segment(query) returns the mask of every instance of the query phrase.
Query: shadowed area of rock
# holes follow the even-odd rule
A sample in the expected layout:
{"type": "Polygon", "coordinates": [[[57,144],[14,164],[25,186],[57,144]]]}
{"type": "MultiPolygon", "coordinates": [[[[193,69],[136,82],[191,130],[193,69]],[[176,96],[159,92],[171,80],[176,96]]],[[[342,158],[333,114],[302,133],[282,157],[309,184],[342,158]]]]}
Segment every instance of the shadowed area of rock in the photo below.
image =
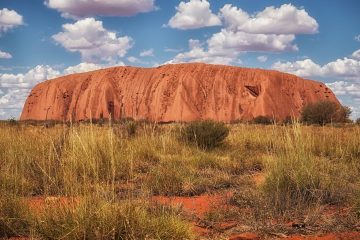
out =
{"type": "Polygon", "coordinates": [[[335,95],[323,83],[310,80],[306,80],[290,74],[282,73],[277,71],[195,63],[166,65],[155,68],[123,67],[115,67],[83,73],[65,76],[43,82],[33,88],[25,103],[20,120],[46,120],[75,121],[92,119],[111,118],[117,120],[125,118],[144,119],[157,122],[190,121],[206,119],[229,122],[239,120],[249,120],[260,115],[272,117],[278,120],[282,120],[289,116],[298,117],[303,106],[308,103],[326,99],[340,104],[335,95]]]}

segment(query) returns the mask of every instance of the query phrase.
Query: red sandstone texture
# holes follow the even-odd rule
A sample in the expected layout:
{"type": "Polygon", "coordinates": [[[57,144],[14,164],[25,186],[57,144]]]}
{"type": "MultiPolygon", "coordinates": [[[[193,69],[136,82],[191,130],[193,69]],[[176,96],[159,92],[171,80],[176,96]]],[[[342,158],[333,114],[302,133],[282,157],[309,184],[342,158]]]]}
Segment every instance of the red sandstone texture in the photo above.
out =
{"type": "Polygon", "coordinates": [[[298,117],[303,106],[308,103],[326,99],[339,103],[335,95],[323,83],[310,80],[306,80],[293,75],[270,70],[242,68],[238,67],[195,63],[166,65],[155,68],[116,67],[65,76],[43,82],[33,88],[25,103],[20,120],[46,120],[75,121],[92,119],[111,118],[117,120],[126,118],[145,119],[156,122],[189,121],[208,119],[227,122],[239,120],[249,120],[260,115],[272,117],[279,120],[284,119],[288,116],[298,117]]]}

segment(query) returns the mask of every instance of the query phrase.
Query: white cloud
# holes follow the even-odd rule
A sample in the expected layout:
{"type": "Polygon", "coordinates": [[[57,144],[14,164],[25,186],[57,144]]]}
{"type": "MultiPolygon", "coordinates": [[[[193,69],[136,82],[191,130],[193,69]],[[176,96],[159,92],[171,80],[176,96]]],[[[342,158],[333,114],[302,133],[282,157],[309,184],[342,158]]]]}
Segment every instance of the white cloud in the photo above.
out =
{"type": "Polygon", "coordinates": [[[30,70],[23,74],[22,73],[18,74],[7,74],[9,73],[0,74],[0,88],[21,88],[30,89],[40,82],[58,77],[62,75],[66,75],[76,73],[86,72],[114,66],[124,66],[124,62],[119,62],[113,65],[112,64],[106,65],[108,64],[97,64],[84,62],[79,64],[72,66],[67,67],[62,71],[55,70],[55,69],[48,65],[38,65],[30,70]]]}
{"type": "Polygon", "coordinates": [[[147,49],[149,50],[145,50],[142,52],[140,54],[141,57],[150,57],[154,56],[154,49],[147,49]]]}
{"type": "Polygon", "coordinates": [[[360,80],[360,61],[354,59],[350,59],[345,57],[346,58],[340,59],[335,60],[337,61],[331,62],[329,63],[324,66],[323,67],[324,75],[329,76],[333,76],[342,77],[348,79],[360,80]]]}
{"type": "Polygon", "coordinates": [[[27,85],[28,84],[24,83],[24,75],[22,74],[10,74],[4,73],[6,74],[0,74],[0,78],[1,82],[0,83],[0,87],[4,88],[5,87],[16,87],[20,88],[27,87],[27,85]]]}
{"type": "Polygon", "coordinates": [[[360,42],[360,34],[354,37],[355,41],[356,41],[360,42]]]}
{"type": "Polygon", "coordinates": [[[12,57],[12,55],[10,53],[4,52],[0,50],[0,59],[11,59],[12,57]]]}
{"type": "Polygon", "coordinates": [[[343,81],[335,81],[337,82],[329,83],[326,85],[330,88],[331,88],[334,93],[339,96],[351,96],[355,98],[359,98],[360,100],[360,83],[351,83],[343,81]]]}
{"type": "Polygon", "coordinates": [[[30,89],[21,89],[11,88],[2,96],[0,98],[0,110],[13,109],[17,109],[21,110],[26,99],[30,91],[30,89]]]}
{"type": "Polygon", "coordinates": [[[206,0],[190,0],[188,3],[182,2],[176,7],[177,13],[169,20],[168,25],[172,28],[183,29],[181,30],[190,29],[196,29],[204,27],[217,26],[221,25],[221,21],[218,16],[212,13],[210,9],[210,3],[206,0]]]}
{"type": "Polygon", "coordinates": [[[124,62],[118,62],[114,64],[97,64],[84,62],[74,66],[70,66],[61,71],[56,70],[50,66],[46,65],[39,65],[31,69],[25,73],[15,74],[0,74],[0,119],[6,119],[12,116],[19,116],[25,101],[32,88],[37,84],[43,81],[61,76],[62,75],[68,75],[68,74],[85,72],[113,66],[124,66],[124,62]]]}
{"type": "Polygon", "coordinates": [[[222,31],[213,35],[208,41],[208,45],[210,49],[217,49],[217,51],[228,51],[247,52],[251,51],[256,52],[272,52],[293,51],[297,51],[298,47],[292,43],[295,39],[295,35],[286,35],[264,34],[254,34],[242,32],[234,32],[226,29],[222,29],[222,31]]]}
{"type": "Polygon", "coordinates": [[[73,18],[80,18],[92,16],[130,16],[135,15],[139,13],[143,13],[152,11],[156,9],[155,4],[155,0],[79,0],[46,0],[45,3],[49,8],[55,9],[62,13],[62,17],[73,18]]]}
{"type": "Polygon", "coordinates": [[[304,60],[293,62],[277,62],[273,64],[272,68],[279,71],[284,72],[295,74],[295,75],[303,77],[318,76],[322,75],[322,67],[315,63],[310,59],[306,59],[304,60]]]}
{"type": "Polygon", "coordinates": [[[21,88],[30,89],[36,84],[40,82],[45,80],[54,78],[60,75],[60,72],[47,65],[38,65],[24,74],[0,74],[0,87],[3,88],[21,88]]]}
{"type": "Polygon", "coordinates": [[[231,29],[235,31],[237,31],[239,26],[240,26],[246,23],[250,18],[249,14],[241,9],[231,5],[232,4],[227,4],[221,9],[219,14],[223,21],[227,29],[231,29]]]}
{"type": "Polygon", "coordinates": [[[328,63],[322,66],[313,62],[311,59],[306,59],[301,61],[291,62],[276,62],[272,67],[273,69],[294,74],[303,77],[309,77],[313,76],[314,77],[318,76],[329,77],[339,77],[344,78],[350,80],[360,80],[360,60],[350,59],[345,57],[345,58],[336,60],[328,63]]]}
{"type": "Polygon", "coordinates": [[[227,3],[220,11],[220,14],[227,28],[236,31],[241,31],[249,33],[274,34],[313,34],[318,32],[318,22],[313,18],[303,9],[299,9],[291,4],[285,4],[277,8],[271,6],[266,8],[262,11],[253,16],[242,10],[227,3]]]}
{"type": "Polygon", "coordinates": [[[0,93],[0,118],[4,119],[9,118],[13,116],[19,116],[24,103],[32,87],[36,85],[36,84],[45,80],[54,78],[59,76],[60,72],[55,70],[47,65],[39,65],[24,74],[0,74],[0,86],[2,93],[0,93]]]}
{"type": "MultiPolygon", "coordinates": [[[[179,62],[204,61],[209,63],[218,62],[226,64],[234,63],[238,63],[241,53],[248,52],[275,52],[298,51],[298,47],[294,42],[297,34],[313,34],[318,32],[318,23],[304,9],[300,9],[290,4],[284,4],[278,8],[272,7],[268,7],[261,12],[252,15],[227,3],[220,11],[219,15],[224,22],[224,26],[221,31],[214,34],[207,40],[205,46],[190,47],[188,51],[177,54],[171,62],[179,62]]],[[[260,61],[266,61],[264,57],[260,57],[260,61]]]]}
{"type": "Polygon", "coordinates": [[[131,56],[126,59],[131,63],[135,63],[139,62],[139,59],[133,56],[131,56]]]}
{"type": "Polygon", "coordinates": [[[87,62],[101,61],[108,62],[116,62],[120,57],[124,57],[129,49],[133,46],[133,41],[129,36],[117,37],[117,33],[106,30],[103,26],[102,21],[98,21],[93,18],[86,18],[78,21],[73,24],[65,24],[62,26],[64,31],[54,35],[52,37],[55,41],[71,52],[80,52],[83,60],[87,62]]]}
{"type": "Polygon", "coordinates": [[[203,44],[201,44],[199,40],[195,40],[191,39],[189,41],[189,51],[187,52],[177,54],[173,59],[165,63],[175,64],[173,63],[194,62],[201,62],[215,64],[229,64],[234,61],[236,60],[237,54],[235,53],[231,54],[230,52],[224,53],[219,53],[212,51],[206,51],[203,46],[203,44]]]}
{"type": "Polygon", "coordinates": [[[268,59],[268,57],[263,55],[264,56],[261,56],[257,57],[257,59],[258,61],[263,63],[267,61],[268,59]]]}
{"type": "Polygon", "coordinates": [[[327,83],[327,85],[337,96],[341,96],[344,100],[343,99],[343,104],[349,105],[350,107],[353,112],[352,117],[356,118],[360,117],[360,83],[357,82],[353,83],[342,81],[335,81],[337,82],[327,83]]]}
{"type": "Polygon", "coordinates": [[[345,57],[345,58],[336,60],[323,65],[316,64],[310,59],[306,59],[301,61],[291,62],[276,62],[271,68],[281,71],[286,72],[297,75],[301,77],[321,77],[334,80],[341,79],[331,83],[327,83],[327,85],[337,96],[341,96],[342,103],[351,107],[353,111],[353,116],[360,117],[360,61],[355,59],[350,59],[345,57]]]}
{"type": "Polygon", "coordinates": [[[15,11],[14,10],[10,10],[6,8],[2,8],[4,9],[0,9],[0,33],[8,31],[10,29],[20,25],[23,25],[23,17],[15,11]]]}
{"type": "Polygon", "coordinates": [[[291,42],[295,39],[295,35],[255,34],[240,32],[234,32],[224,29],[222,31],[213,35],[206,43],[207,49],[196,40],[196,41],[190,39],[189,44],[189,51],[177,54],[174,59],[169,61],[169,63],[188,62],[196,62],[215,63],[224,64],[239,63],[239,55],[244,52],[272,52],[291,51],[295,51],[299,48],[291,42]]]}
{"type": "Polygon", "coordinates": [[[331,83],[327,83],[327,86],[338,96],[342,96],[343,104],[349,105],[353,110],[353,116],[360,117],[360,61],[355,59],[350,59],[345,57],[345,58],[333,61],[321,66],[321,65],[315,63],[310,59],[306,59],[302,61],[290,62],[276,62],[271,68],[281,71],[286,72],[297,75],[303,77],[325,77],[328,79],[342,79],[331,83]]]}
{"type": "Polygon", "coordinates": [[[97,64],[84,62],[77,65],[68,67],[64,70],[65,75],[66,74],[69,74],[85,72],[97,70],[102,68],[104,66],[97,64]]]}
{"type": "Polygon", "coordinates": [[[28,71],[24,76],[24,81],[31,85],[29,86],[31,87],[38,83],[48,79],[52,79],[60,75],[60,72],[54,69],[48,65],[39,65],[34,68],[28,71]]]}
{"type": "Polygon", "coordinates": [[[352,57],[353,58],[359,60],[360,60],[360,49],[356,51],[351,55],[352,57]]]}
{"type": "Polygon", "coordinates": [[[177,53],[183,51],[183,49],[168,48],[168,47],[163,50],[166,52],[172,52],[177,53]]]}
{"type": "Polygon", "coordinates": [[[65,75],[77,73],[87,72],[96,70],[106,68],[117,66],[125,66],[125,64],[121,61],[114,64],[97,64],[85,62],[83,62],[74,66],[70,66],[64,69],[62,75],[65,75]]]}
{"type": "Polygon", "coordinates": [[[131,63],[132,66],[145,65],[152,65],[156,62],[145,61],[133,56],[129,56],[127,59],[128,62],[131,63]]]}

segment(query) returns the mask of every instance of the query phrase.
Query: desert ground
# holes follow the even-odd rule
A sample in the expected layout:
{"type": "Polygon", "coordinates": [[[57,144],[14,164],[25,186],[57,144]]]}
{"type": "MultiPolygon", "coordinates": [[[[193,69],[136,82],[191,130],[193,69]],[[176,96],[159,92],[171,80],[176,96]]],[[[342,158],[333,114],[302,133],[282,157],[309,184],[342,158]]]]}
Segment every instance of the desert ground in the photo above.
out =
{"type": "Polygon", "coordinates": [[[360,239],[360,204],[359,200],[360,188],[360,126],[355,124],[334,124],[305,126],[299,123],[265,125],[240,123],[223,125],[229,132],[220,144],[205,146],[184,138],[190,124],[158,124],[143,122],[103,123],[35,124],[12,121],[2,121],[0,127],[0,235],[5,238],[22,239],[330,239],[360,239]]]}

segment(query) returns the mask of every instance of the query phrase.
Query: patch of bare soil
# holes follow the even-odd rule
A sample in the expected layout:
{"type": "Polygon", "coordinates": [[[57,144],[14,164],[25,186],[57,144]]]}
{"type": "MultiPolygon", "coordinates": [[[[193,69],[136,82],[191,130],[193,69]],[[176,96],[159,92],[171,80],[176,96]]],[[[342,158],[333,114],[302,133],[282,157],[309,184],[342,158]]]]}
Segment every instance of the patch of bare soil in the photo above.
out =
{"type": "Polygon", "coordinates": [[[199,218],[201,218],[214,207],[222,207],[225,200],[231,197],[232,193],[228,192],[224,194],[212,194],[214,195],[204,194],[199,196],[185,197],[181,197],[173,196],[175,197],[161,196],[157,196],[151,197],[153,201],[166,205],[177,207],[182,207],[185,212],[192,214],[199,218]]]}
{"type": "Polygon", "coordinates": [[[35,197],[30,197],[23,200],[27,203],[31,210],[36,211],[42,210],[44,207],[49,206],[53,207],[68,206],[73,206],[79,203],[79,198],[73,197],[68,197],[52,196],[44,197],[39,196],[35,197]]]}
{"type": "Polygon", "coordinates": [[[315,236],[304,236],[296,235],[285,238],[285,239],[292,240],[359,240],[360,238],[360,232],[345,232],[341,233],[331,233],[323,235],[315,236]]]}

